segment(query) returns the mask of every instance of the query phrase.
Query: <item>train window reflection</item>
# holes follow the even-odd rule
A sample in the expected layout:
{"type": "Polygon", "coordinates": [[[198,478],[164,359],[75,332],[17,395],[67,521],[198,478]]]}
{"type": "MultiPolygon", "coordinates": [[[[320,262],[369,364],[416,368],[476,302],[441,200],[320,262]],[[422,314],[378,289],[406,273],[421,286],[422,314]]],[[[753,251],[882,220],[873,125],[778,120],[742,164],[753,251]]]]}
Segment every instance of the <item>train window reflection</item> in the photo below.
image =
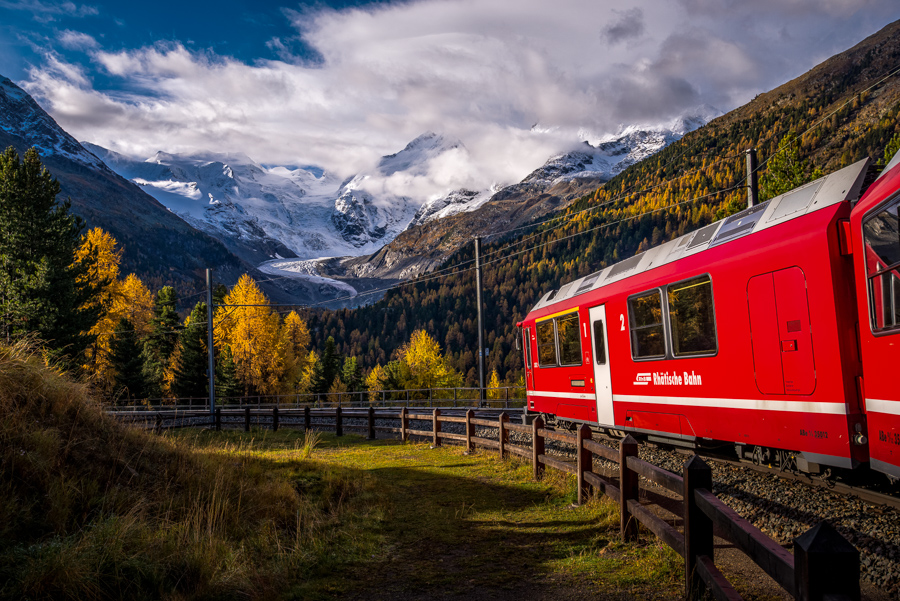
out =
{"type": "Polygon", "coordinates": [[[900,277],[897,269],[900,264],[900,198],[896,198],[863,222],[863,228],[865,259],[868,278],[870,311],[874,331],[900,328],[900,277]]]}
{"type": "Polygon", "coordinates": [[[581,365],[581,337],[579,327],[578,313],[573,313],[557,318],[557,331],[559,342],[560,365],[581,365]]]}
{"type": "Polygon", "coordinates": [[[632,357],[637,358],[655,358],[665,356],[664,333],[663,333],[661,296],[659,290],[655,290],[628,299],[632,349],[632,357]]]}
{"type": "Polygon", "coordinates": [[[900,262],[900,220],[898,213],[900,209],[900,198],[862,223],[866,247],[866,260],[868,273],[873,274],[881,268],[893,266],[900,262]]]}
{"type": "Polygon", "coordinates": [[[875,330],[893,329],[900,327],[900,275],[897,270],[877,275],[870,279],[870,295],[872,307],[872,319],[875,330]]]}
{"type": "Polygon", "coordinates": [[[558,364],[555,340],[554,324],[553,320],[547,320],[536,325],[539,365],[542,367],[556,366],[558,364]]]}
{"type": "Polygon", "coordinates": [[[598,365],[602,365],[606,364],[606,357],[604,335],[604,325],[602,320],[596,320],[593,325],[595,348],[595,360],[598,365]]]}
{"type": "Polygon", "coordinates": [[[709,276],[703,276],[671,285],[667,288],[668,298],[668,309],[672,341],[672,350],[675,357],[691,356],[716,352],[717,345],[713,304],[712,286],[709,276]]]}

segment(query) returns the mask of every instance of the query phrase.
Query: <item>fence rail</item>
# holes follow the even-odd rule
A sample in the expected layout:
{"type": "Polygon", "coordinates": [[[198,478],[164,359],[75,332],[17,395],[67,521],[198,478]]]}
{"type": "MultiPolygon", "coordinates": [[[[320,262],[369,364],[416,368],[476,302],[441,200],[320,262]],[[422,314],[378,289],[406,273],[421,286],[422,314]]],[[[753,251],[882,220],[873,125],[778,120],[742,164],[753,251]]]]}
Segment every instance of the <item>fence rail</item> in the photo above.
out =
{"type": "Polygon", "coordinates": [[[366,430],[370,440],[379,432],[397,433],[404,442],[411,436],[430,438],[436,448],[446,440],[464,444],[470,453],[478,447],[497,449],[502,457],[512,454],[532,462],[534,478],[541,479],[546,466],[576,475],[579,504],[586,502],[592,491],[609,496],[620,505],[620,534],[625,541],[637,540],[639,522],[685,559],[685,595],[692,600],[703,598],[707,593],[719,601],[736,601],[742,598],[714,563],[714,529],[768,574],[775,582],[800,601],[860,601],[860,552],[826,522],[822,522],[794,540],[792,555],[712,494],[712,469],[697,455],[686,462],[680,476],[638,458],[638,443],[631,435],[625,437],[616,449],[594,440],[592,430],[584,424],[575,434],[548,429],[539,415],[530,425],[511,423],[507,412],[465,410],[464,414],[450,409],[446,416],[439,407],[428,412],[403,406],[391,409],[369,406],[364,410],[340,407],[319,408],[276,405],[270,408],[248,406],[217,409],[212,416],[208,411],[172,411],[112,412],[116,416],[160,430],[172,427],[206,426],[221,430],[224,418],[237,418],[248,432],[253,422],[276,429],[302,417],[304,429],[329,428],[342,436],[346,418],[366,420],[366,426],[354,425],[349,428],[366,430]],[[641,478],[682,496],[683,532],[677,529],[641,504],[639,496],[641,478]],[[545,454],[546,439],[575,446],[575,462],[545,454]],[[618,464],[618,479],[605,477],[593,470],[594,456],[618,464]],[[531,435],[530,448],[510,441],[509,432],[531,435]],[[475,425],[496,430],[496,438],[476,436],[475,425]],[[442,424],[462,424],[464,434],[443,431],[442,424]],[[398,427],[376,425],[376,420],[398,420],[398,427]],[[422,429],[422,423],[430,424],[430,429],[422,429]]]}
{"type": "MultiPolygon", "coordinates": [[[[425,407],[429,408],[444,407],[457,407],[524,408],[526,403],[525,389],[518,387],[487,388],[483,400],[481,388],[458,387],[454,388],[434,388],[399,390],[388,390],[357,392],[257,395],[234,397],[216,397],[215,402],[217,407],[231,408],[249,406],[258,408],[287,407],[301,408],[307,406],[315,408],[336,406],[349,407],[425,407]]],[[[105,405],[104,409],[120,411],[149,411],[172,410],[184,411],[209,409],[209,397],[184,397],[178,398],[120,399],[105,405]]]]}

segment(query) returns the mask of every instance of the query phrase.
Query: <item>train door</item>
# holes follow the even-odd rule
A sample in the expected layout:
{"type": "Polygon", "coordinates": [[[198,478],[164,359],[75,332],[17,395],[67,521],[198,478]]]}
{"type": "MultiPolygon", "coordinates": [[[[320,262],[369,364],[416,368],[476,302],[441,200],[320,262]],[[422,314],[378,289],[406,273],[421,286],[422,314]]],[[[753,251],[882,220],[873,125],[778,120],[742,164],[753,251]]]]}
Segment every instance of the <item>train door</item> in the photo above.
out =
{"type": "Polygon", "coordinates": [[[610,371],[605,310],[605,304],[589,309],[589,317],[591,324],[591,332],[593,352],[593,368],[597,406],[597,419],[599,424],[611,426],[615,425],[610,371]]]}
{"type": "Polygon", "coordinates": [[[798,266],[752,277],[748,284],[748,300],[755,374],[759,391],[764,394],[810,395],[814,392],[816,384],[814,357],[805,277],[803,272],[798,266]]]}
{"type": "Polygon", "coordinates": [[[525,366],[526,380],[526,390],[534,390],[533,375],[533,368],[531,350],[531,327],[526,327],[523,331],[523,353],[525,366]]]}

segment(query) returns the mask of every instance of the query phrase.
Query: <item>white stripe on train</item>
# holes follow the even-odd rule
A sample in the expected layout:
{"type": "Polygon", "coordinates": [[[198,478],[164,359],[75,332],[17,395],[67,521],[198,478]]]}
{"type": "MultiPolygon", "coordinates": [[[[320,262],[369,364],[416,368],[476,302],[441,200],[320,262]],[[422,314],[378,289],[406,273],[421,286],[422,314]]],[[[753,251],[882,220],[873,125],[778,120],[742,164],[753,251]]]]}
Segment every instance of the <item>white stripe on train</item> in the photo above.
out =
{"type": "MultiPolygon", "coordinates": [[[[837,402],[833,403],[798,401],[755,399],[735,399],[713,398],[618,395],[613,395],[614,402],[634,404],[648,404],[733,409],[812,413],[821,414],[846,415],[847,411],[844,403],[837,402]]],[[[527,391],[527,397],[538,397],[592,400],[596,398],[593,394],[555,392],[549,391],[527,391]]],[[[878,401],[882,403],[893,403],[897,405],[896,412],[900,414],[900,402],[878,401]]],[[[870,411],[877,411],[869,405],[871,401],[867,400],[867,406],[870,411]]],[[[891,414],[895,411],[883,411],[891,414]]]]}

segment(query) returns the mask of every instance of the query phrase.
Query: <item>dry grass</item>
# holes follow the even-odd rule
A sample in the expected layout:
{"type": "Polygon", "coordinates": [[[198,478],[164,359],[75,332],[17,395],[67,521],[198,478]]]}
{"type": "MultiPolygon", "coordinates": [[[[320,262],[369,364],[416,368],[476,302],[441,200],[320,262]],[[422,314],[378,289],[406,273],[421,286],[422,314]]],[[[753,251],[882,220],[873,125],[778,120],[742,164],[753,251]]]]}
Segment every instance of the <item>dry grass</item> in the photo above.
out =
{"type": "Polygon", "coordinates": [[[39,354],[22,346],[0,349],[0,597],[11,599],[136,599],[273,598],[326,564],[320,556],[339,538],[349,557],[356,553],[356,541],[341,539],[345,530],[332,525],[353,521],[348,512],[363,520],[368,510],[347,503],[367,487],[366,479],[345,470],[323,470],[308,460],[318,441],[313,435],[276,461],[255,451],[251,442],[212,448],[187,437],[162,437],[126,428],[103,415],[89,388],[46,366],[39,354]]]}

